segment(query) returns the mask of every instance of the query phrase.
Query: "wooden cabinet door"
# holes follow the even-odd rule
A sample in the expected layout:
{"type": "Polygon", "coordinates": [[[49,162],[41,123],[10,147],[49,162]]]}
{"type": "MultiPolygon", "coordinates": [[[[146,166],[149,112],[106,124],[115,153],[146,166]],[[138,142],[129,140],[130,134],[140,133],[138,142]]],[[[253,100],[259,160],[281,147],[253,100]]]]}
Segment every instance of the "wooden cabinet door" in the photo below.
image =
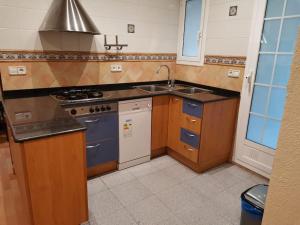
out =
{"type": "Polygon", "coordinates": [[[152,108],[153,106],[152,113],[152,119],[151,150],[151,156],[154,157],[159,155],[165,152],[165,147],[167,146],[168,130],[169,105],[169,96],[154,96],[153,99],[152,108]]]}
{"type": "Polygon", "coordinates": [[[171,98],[170,96],[169,109],[169,113],[168,132],[168,147],[174,150],[175,151],[180,152],[181,147],[180,142],[180,131],[182,112],[182,99],[178,97],[174,96],[172,96],[171,98]]]}

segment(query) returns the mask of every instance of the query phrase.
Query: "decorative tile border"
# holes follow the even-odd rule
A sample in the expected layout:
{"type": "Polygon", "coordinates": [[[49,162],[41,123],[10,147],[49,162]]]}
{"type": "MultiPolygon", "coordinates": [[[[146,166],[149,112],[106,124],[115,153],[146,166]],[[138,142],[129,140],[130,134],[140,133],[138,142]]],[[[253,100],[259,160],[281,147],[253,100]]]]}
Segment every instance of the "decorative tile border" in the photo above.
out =
{"type": "MultiPolygon", "coordinates": [[[[0,51],[0,62],[4,62],[23,61],[28,62],[51,61],[90,61],[95,62],[118,61],[176,61],[176,54],[162,53],[123,53],[117,54],[86,52],[73,52],[51,51],[0,51]]],[[[246,57],[225,56],[209,55],[205,55],[205,64],[225,65],[236,66],[245,66],[246,61],[246,57]]]]}
{"type": "Polygon", "coordinates": [[[223,65],[236,66],[244,67],[246,63],[246,57],[238,56],[239,57],[233,56],[224,56],[210,55],[206,55],[205,58],[205,64],[223,65]]]}
{"type": "Polygon", "coordinates": [[[176,60],[176,54],[165,54],[163,53],[159,54],[151,53],[147,54],[141,53],[128,53],[116,54],[100,53],[78,52],[50,52],[52,51],[47,52],[29,51],[0,51],[0,62],[23,61],[27,61],[31,62],[38,61],[91,61],[95,62],[116,61],[172,61],[176,60]]]}

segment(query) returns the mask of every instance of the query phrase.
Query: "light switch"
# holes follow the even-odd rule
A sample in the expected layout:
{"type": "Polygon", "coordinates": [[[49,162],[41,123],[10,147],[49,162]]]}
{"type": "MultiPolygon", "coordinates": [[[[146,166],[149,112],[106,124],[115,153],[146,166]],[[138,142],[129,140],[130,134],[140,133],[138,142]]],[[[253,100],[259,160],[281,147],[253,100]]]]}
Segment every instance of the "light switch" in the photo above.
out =
{"type": "Polygon", "coordinates": [[[26,75],[27,71],[26,66],[9,66],[8,69],[9,75],[15,76],[22,75],[26,75]]]}
{"type": "Polygon", "coordinates": [[[18,71],[17,67],[13,66],[9,66],[8,69],[9,75],[18,75],[18,71]]]}
{"type": "Polygon", "coordinates": [[[231,69],[229,70],[228,71],[227,76],[230,77],[235,78],[239,78],[240,76],[240,70],[237,70],[231,69]]]}

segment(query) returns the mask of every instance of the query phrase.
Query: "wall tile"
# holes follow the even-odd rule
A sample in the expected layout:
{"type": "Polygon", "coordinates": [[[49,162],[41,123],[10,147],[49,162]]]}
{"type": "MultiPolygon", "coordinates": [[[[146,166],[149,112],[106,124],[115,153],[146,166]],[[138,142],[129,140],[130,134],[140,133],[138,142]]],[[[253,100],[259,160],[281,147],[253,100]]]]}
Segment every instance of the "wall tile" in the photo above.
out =
{"type": "Polygon", "coordinates": [[[205,54],[208,55],[212,54],[217,55],[223,55],[244,56],[247,54],[247,50],[250,33],[252,15],[253,13],[254,1],[250,0],[211,0],[209,6],[209,14],[207,30],[207,37],[205,49],[205,54]],[[238,6],[238,11],[237,16],[229,17],[229,10],[230,6],[234,6],[238,6]]]}
{"type": "Polygon", "coordinates": [[[17,90],[21,89],[44,88],[55,87],[78,86],[87,85],[108,84],[121,83],[154,81],[166,79],[166,72],[162,71],[159,75],[155,73],[157,69],[161,64],[165,64],[169,65],[173,74],[175,74],[175,61],[167,62],[145,62],[117,62],[117,63],[122,65],[123,69],[122,73],[114,73],[110,71],[111,64],[115,64],[116,62],[18,62],[0,63],[1,78],[4,90],[17,90]],[[9,76],[7,67],[11,65],[13,66],[22,65],[27,66],[27,74],[24,76],[9,76]]]}
{"type": "MultiPolygon", "coordinates": [[[[81,2],[90,15],[102,34],[116,35],[120,35],[125,43],[130,42],[130,46],[123,52],[155,52],[159,53],[172,52],[176,52],[177,44],[177,39],[179,4],[179,0],[174,0],[154,1],[147,4],[139,0],[120,0],[116,1],[106,0],[86,0],[81,2]],[[127,24],[134,24],[143,23],[136,28],[144,28],[133,34],[127,34],[127,24]],[[165,45],[164,42],[169,42],[169,39],[173,39],[171,44],[165,45]],[[149,42],[153,43],[149,46],[144,42],[149,42]],[[145,41],[145,37],[149,38],[145,41]]],[[[0,49],[39,50],[82,50],[103,51],[103,36],[92,39],[84,37],[80,34],[68,35],[62,34],[45,33],[41,35],[37,32],[41,24],[52,1],[53,0],[0,0],[0,16],[6,19],[0,19],[0,49]],[[8,30],[2,29],[3,28],[8,28],[8,30]],[[11,38],[17,36],[19,38],[11,38]],[[24,30],[31,30],[29,32],[24,30]]]]}
{"type": "Polygon", "coordinates": [[[205,65],[202,67],[176,65],[176,79],[210,86],[231,90],[240,92],[242,87],[244,68],[240,67],[238,68],[241,72],[240,78],[231,78],[227,77],[227,73],[229,69],[237,69],[237,68],[229,66],[209,65],[205,65]]]}
{"type": "Polygon", "coordinates": [[[209,38],[206,40],[205,53],[208,55],[220,55],[241,56],[246,56],[247,52],[248,44],[247,44],[249,39],[248,37],[244,38],[232,38],[228,37],[230,38],[209,38]]]}

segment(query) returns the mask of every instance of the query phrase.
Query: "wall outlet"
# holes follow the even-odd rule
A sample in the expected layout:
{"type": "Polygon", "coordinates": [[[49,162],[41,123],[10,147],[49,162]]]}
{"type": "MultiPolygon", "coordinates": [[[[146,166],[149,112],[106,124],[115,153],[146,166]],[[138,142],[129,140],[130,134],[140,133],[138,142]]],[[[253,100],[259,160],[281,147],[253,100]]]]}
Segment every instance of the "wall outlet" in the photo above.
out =
{"type": "Polygon", "coordinates": [[[115,64],[111,65],[111,72],[122,72],[122,65],[118,64],[115,64]]]}
{"type": "Polygon", "coordinates": [[[231,69],[229,70],[228,71],[227,76],[230,77],[235,78],[239,78],[240,76],[240,70],[235,70],[231,69]]]}
{"type": "Polygon", "coordinates": [[[17,66],[18,74],[19,75],[26,75],[27,71],[27,70],[25,66],[17,66]]]}
{"type": "Polygon", "coordinates": [[[26,66],[9,66],[8,69],[9,75],[15,76],[22,75],[26,75],[27,71],[26,66]]]}
{"type": "Polygon", "coordinates": [[[18,113],[15,113],[15,117],[16,121],[31,120],[32,118],[32,113],[30,112],[22,112],[18,113]]]}

